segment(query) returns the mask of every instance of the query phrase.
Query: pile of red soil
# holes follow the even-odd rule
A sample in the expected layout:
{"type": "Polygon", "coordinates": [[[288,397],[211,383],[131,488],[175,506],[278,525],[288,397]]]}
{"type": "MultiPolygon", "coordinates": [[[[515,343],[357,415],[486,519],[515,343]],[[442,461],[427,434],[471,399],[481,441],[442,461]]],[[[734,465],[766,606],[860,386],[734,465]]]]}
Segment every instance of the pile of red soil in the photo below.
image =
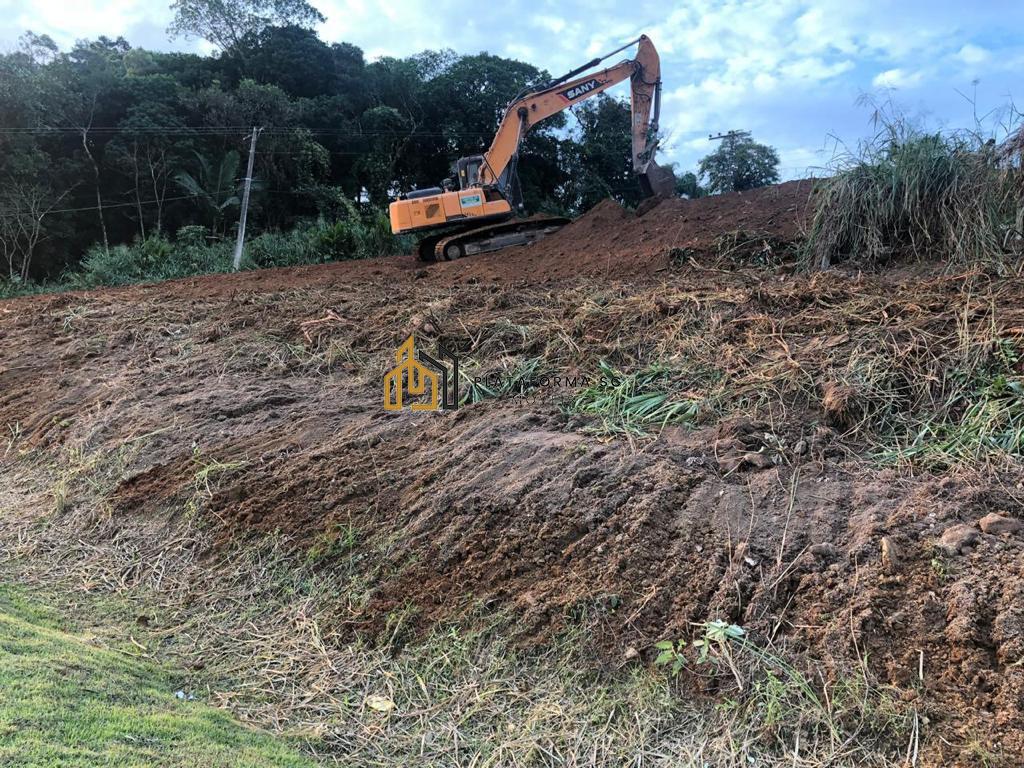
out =
{"type": "MultiPolygon", "coordinates": [[[[831,349],[850,342],[865,306],[883,306],[888,324],[913,311],[941,313],[963,299],[954,280],[935,280],[923,296],[920,275],[810,277],[666,267],[671,249],[714,252],[718,237],[735,229],[796,238],[810,186],[792,183],[750,193],[691,201],[667,201],[637,217],[608,202],[538,245],[426,268],[406,258],[212,277],[160,285],[0,303],[0,416],[30,460],[60,463],[67,456],[121,456],[125,466],[96,485],[106,495],[96,528],[67,535],[125,537],[144,519],[149,536],[133,540],[143,570],[159,556],[187,504],[198,505],[222,544],[283,532],[301,553],[346,529],[358,531],[358,544],[345,561],[365,563],[372,597],[325,630],[340,639],[382,629],[389,613],[410,608],[419,628],[460,619],[472,604],[510,612],[523,642],[540,643],[581,614],[595,620],[594,653],[617,667],[663,638],[692,636],[694,621],[732,620],[791,660],[813,659],[838,673],[867,659],[873,675],[893,686],[929,720],[922,733],[923,753],[936,764],[969,764],[971,744],[982,740],[1000,755],[1024,753],[1024,490],[1017,476],[905,476],[855,457],[840,435],[782,402],[771,424],[736,419],[695,430],[670,428],[657,441],[593,438],[552,401],[530,404],[491,400],[450,413],[386,413],[381,406],[381,374],[392,363],[394,344],[412,330],[451,328],[475,340],[510,339],[489,348],[498,359],[509,346],[522,358],[544,355],[546,344],[595,358],[604,353],[603,315],[611,299],[644,312],[619,343],[637,350],[656,350],[674,324],[696,311],[786,368],[811,344],[831,349]],[[811,330],[800,311],[820,298],[826,283],[833,289],[818,314],[833,321],[811,330]],[[560,331],[545,336],[532,325],[540,311],[560,331]],[[196,468],[220,467],[203,485],[196,468]]],[[[988,292],[950,310],[943,323],[991,324],[996,313],[1024,338],[1020,288],[993,281],[988,292]]]]}
{"type": "Polygon", "coordinates": [[[320,265],[272,269],[229,275],[211,275],[166,282],[151,286],[133,286],[111,290],[123,296],[160,296],[173,289],[181,298],[230,294],[242,291],[282,291],[310,285],[369,282],[414,282],[418,284],[509,283],[538,284],[577,277],[623,278],[655,274],[666,268],[674,252],[700,256],[717,253],[719,238],[729,233],[742,232],[783,241],[797,241],[808,219],[813,181],[803,180],[742,192],[690,200],[680,199],[647,202],[637,215],[608,198],[561,230],[531,246],[512,248],[455,261],[425,264],[411,254],[320,265]]]}
{"type": "Polygon", "coordinates": [[[528,265],[531,273],[539,277],[567,277],[576,274],[617,277],[628,274],[649,273],[666,268],[671,254],[681,252],[696,255],[714,254],[720,237],[732,232],[743,232],[784,241],[795,241],[808,215],[812,181],[794,181],[775,186],[693,200],[676,199],[648,202],[633,213],[625,210],[613,200],[606,200],[557,233],[515,255],[511,263],[528,265]]]}

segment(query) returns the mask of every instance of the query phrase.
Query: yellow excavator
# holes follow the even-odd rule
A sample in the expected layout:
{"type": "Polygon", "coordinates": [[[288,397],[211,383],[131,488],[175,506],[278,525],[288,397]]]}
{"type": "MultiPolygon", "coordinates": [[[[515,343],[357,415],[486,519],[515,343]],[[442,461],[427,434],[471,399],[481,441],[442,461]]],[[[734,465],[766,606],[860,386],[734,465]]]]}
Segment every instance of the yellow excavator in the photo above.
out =
{"type": "Polygon", "coordinates": [[[659,57],[651,40],[645,35],[550,82],[538,90],[515,98],[507,107],[489,149],[483,154],[460,158],[455,165],[456,179],[445,180],[444,186],[416,190],[402,195],[389,205],[391,228],[394,234],[428,232],[419,242],[419,256],[424,261],[447,260],[535,241],[568,224],[568,219],[552,217],[514,218],[518,192],[516,169],[520,144],[528,130],[542,120],[598,94],[629,78],[632,86],[632,166],[645,196],[668,196],[674,193],[675,179],[670,169],[659,167],[653,158],[658,142],[661,85],[659,57]],[[636,44],[636,56],[599,71],[581,75],[636,44]]]}

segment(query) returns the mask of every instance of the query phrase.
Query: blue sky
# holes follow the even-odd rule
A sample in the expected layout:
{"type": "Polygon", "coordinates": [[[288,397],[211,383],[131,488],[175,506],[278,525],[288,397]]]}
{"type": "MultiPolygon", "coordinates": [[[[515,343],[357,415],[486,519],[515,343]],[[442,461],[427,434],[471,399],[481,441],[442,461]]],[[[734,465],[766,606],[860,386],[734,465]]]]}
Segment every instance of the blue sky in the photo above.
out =
{"type": "MultiPolygon", "coordinates": [[[[779,150],[784,177],[801,176],[832,161],[837,139],[851,147],[872,132],[869,107],[856,104],[864,94],[897,102],[908,114],[940,129],[973,128],[975,109],[990,128],[1006,117],[1006,109],[1014,96],[1024,105],[1020,73],[1024,66],[1024,2],[1002,0],[968,3],[946,0],[887,2],[848,0],[729,0],[722,2],[635,0],[553,1],[482,3],[477,0],[312,0],[328,19],[319,31],[324,40],[355,42],[372,58],[446,47],[462,53],[488,52],[518,58],[559,74],[644,32],[650,35],[661,53],[665,94],[662,125],[669,137],[666,156],[687,170],[710,149],[707,133],[744,128],[779,150]]],[[[132,44],[157,49],[210,50],[203,41],[168,41],[165,30],[172,16],[164,0],[0,0],[0,47],[11,49],[24,29],[49,34],[64,48],[78,38],[124,35],[132,44]]]]}

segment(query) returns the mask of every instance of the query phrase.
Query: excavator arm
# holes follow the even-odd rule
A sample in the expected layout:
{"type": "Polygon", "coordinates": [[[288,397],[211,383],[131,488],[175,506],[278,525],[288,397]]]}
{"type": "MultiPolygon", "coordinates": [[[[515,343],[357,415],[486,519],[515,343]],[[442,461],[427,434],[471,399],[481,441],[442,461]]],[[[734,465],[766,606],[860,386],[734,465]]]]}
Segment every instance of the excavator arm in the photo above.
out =
{"type": "Polygon", "coordinates": [[[477,183],[483,186],[493,185],[504,192],[514,171],[520,145],[528,130],[534,125],[627,79],[631,79],[632,143],[632,157],[633,169],[647,195],[671,195],[674,189],[674,178],[669,170],[660,168],[653,160],[657,145],[661,82],[659,57],[650,38],[643,36],[602,57],[597,58],[549,84],[543,89],[517,99],[507,107],[490,147],[483,156],[477,183]],[[599,71],[577,76],[636,43],[638,43],[636,56],[599,71]]]}

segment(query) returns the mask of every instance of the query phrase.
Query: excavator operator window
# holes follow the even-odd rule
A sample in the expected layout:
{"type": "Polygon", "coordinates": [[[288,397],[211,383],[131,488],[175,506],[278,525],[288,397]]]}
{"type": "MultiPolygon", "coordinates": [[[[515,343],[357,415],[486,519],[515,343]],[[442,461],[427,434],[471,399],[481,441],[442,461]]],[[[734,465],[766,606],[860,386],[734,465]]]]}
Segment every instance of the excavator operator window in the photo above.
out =
{"type": "Polygon", "coordinates": [[[459,184],[460,189],[466,189],[472,187],[479,186],[480,178],[480,170],[483,160],[482,156],[472,156],[458,159],[457,167],[459,184]]]}

